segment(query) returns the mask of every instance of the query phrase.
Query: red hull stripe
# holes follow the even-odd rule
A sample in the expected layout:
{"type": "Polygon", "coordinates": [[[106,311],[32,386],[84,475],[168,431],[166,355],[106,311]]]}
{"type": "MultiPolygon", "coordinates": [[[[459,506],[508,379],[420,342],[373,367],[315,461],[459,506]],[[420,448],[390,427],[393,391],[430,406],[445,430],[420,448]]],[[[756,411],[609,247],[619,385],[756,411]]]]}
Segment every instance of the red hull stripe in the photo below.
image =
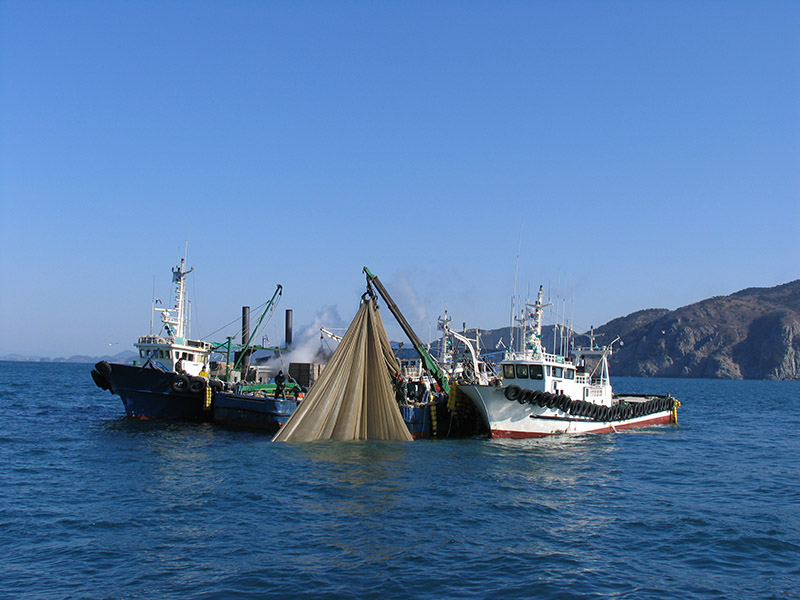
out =
{"type": "MultiPolygon", "coordinates": [[[[663,424],[669,424],[671,421],[671,413],[667,413],[650,419],[617,425],[601,427],[591,430],[569,433],[576,434],[583,434],[608,433],[621,430],[639,428],[663,424]]],[[[502,430],[492,430],[491,435],[494,438],[504,438],[517,439],[546,437],[552,435],[561,434],[561,432],[550,433],[502,430]]]]}

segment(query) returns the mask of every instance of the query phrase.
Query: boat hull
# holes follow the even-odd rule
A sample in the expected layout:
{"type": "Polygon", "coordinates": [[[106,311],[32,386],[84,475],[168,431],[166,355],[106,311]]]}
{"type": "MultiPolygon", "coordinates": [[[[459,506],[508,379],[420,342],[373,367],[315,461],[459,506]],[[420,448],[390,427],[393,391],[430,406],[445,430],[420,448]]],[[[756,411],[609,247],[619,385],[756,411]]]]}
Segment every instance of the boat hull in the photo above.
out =
{"type": "MultiPolygon", "coordinates": [[[[471,399],[485,420],[490,432],[490,436],[496,438],[531,438],[562,434],[574,434],[607,433],[630,429],[668,424],[674,421],[673,408],[657,410],[628,418],[609,420],[573,415],[558,408],[548,408],[507,399],[503,387],[495,386],[463,385],[458,388],[471,399]]],[[[616,399],[625,403],[642,404],[647,400],[637,397],[616,399]]]]}
{"type": "Polygon", "coordinates": [[[430,404],[419,404],[415,405],[407,404],[402,404],[400,408],[403,419],[410,433],[414,439],[425,438],[431,437],[431,423],[430,404]]]}
{"type": "Polygon", "coordinates": [[[299,400],[291,399],[279,399],[268,396],[258,396],[238,394],[230,392],[217,392],[214,396],[213,414],[215,423],[225,426],[273,433],[286,423],[299,404],[299,400]]]}
{"type": "Polygon", "coordinates": [[[211,421],[210,399],[205,386],[197,386],[195,390],[177,391],[173,388],[177,374],[152,368],[109,363],[102,361],[95,366],[95,371],[98,375],[91,375],[98,386],[121,397],[127,417],[138,419],[155,419],[201,421],[211,421]],[[103,387],[104,382],[109,387],[103,387]]]}

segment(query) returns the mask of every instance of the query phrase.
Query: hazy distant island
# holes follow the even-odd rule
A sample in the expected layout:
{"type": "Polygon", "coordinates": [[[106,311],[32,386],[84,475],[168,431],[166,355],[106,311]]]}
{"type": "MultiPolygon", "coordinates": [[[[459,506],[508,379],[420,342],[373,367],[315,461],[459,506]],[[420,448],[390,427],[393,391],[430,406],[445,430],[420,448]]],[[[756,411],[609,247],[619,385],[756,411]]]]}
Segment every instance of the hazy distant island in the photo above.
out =
{"type": "MultiPolygon", "coordinates": [[[[600,346],[620,337],[623,345],[615,345],[610,361],[612,376],[673,377],[735,379],[800,380],[800,279],[792,282],[769,288],[749,288],[727,296],[715,297],[673,310],[655,308],[642,310],[613,320],[595,330],[600,346]]],[[[117,354],[95,357],[77,355],[66,358],[49,358],[14,355],[0,356],[0,360],[17,361],[92,363],[102,360],[113,362],[132,362],[137,356],[131,349],[117,354]]],[[[507,344],[510,340],[509,327],[480,331],[483,349],[493,350],[500,340],[507,344]]],[[[553,326],[545,329],[544,340],[548,350],[552,350],[553,326]]],[[[577,343],[588,343],[585,336],[577,335],[577,343]]]]}

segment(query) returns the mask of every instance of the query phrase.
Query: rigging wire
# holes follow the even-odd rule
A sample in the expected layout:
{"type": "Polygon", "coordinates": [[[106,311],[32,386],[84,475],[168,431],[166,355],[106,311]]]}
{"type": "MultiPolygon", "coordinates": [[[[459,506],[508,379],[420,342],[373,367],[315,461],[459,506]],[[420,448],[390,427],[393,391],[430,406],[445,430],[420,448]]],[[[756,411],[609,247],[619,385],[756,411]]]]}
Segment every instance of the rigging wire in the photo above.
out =
{"type": "MultiPolygon", "coordinates": [[[[211,337],[223,330],[240,321],[240,317],[237,317],[228,323],[220,327],[216,330],[210,333],[207,338],[211,337]]],[[[266,301],[261,304],[257,306],[253,309],[253,313],[258,311],[267,305],[268,301],[266,301]]]]}

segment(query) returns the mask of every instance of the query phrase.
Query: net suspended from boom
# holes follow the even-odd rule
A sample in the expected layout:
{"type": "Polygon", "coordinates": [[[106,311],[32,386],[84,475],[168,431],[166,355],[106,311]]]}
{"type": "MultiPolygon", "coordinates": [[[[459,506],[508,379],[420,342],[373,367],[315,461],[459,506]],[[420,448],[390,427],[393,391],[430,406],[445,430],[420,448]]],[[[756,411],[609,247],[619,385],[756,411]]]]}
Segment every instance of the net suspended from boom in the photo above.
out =
{"type": "Polygon", "coordinates": [[[413,441],[395,400],[390,374],[399,372],[399,366],[393,354],[374,298],[365,298],[362,302],[358,312],[329,362],[308,394],[287,422],[275,436],[272,441],[359,440],[380,440],[413,441]]]}

